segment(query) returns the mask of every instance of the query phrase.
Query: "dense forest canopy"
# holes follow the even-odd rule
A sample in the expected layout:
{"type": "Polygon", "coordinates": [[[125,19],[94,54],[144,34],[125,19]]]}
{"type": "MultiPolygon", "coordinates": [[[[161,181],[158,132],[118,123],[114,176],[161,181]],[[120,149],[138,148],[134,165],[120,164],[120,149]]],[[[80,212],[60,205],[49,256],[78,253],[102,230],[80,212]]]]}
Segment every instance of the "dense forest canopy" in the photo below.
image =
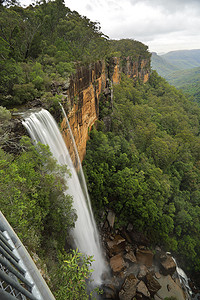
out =
{"type": "Polygon", "coordinates": [[[84,164],[90,194],[94,205],[98,211],[107,208],[114,210],[118,219],[118,226],[125,226],[131,222],[136,230],[144,233],[153,244],[164,245],[168,250],[173,251],[184,264],[187,270],[200,272],[200,243],[199,239],[200,229],[200,195],[199,191],[200,183],[200,140],[199,133],[200,109],[198,105],[191,102],[180,92],[170,85],[163,79],[153,72],[148,83],[144,85],[137,83],[133,84],[132,80],[124,76],[120,84],[114,87],[114,107],[112,111],[102,105],[101,118],[96,129],[91,132],[84,164]],[[103,122],[105,116],[110,116],[110,130],[107,130],[103,122]]]}

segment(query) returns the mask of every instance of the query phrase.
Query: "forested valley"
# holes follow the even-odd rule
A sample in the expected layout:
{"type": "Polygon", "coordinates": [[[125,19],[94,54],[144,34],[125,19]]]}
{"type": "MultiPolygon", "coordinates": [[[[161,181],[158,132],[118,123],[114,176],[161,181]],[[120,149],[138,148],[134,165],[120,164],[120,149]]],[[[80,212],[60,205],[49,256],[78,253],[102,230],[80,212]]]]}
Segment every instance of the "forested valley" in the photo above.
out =
{"type": "MultiPolygon", "coordinates": [[[[74,256],[64,251],[67,231],[75,225],[76,213],[72,207],[72,199],[64,194],[67,183],[63,179],[62,174],[67,170],[57,165],[48,148],[40,143],[36,149],[26,135],[18,143],[9,132],[13,112],[39,98],[40,104],[55,115],[62,97],[59,93],[59,86],[64,85],[75,71],[78,65],[87,65],[98,60],[104,60],[108,62],[111,57],[133,57],[151,58],[147,46],[133,40],[112,41],[102,33],[99,24],[67,8],[62,0],[37,3],[25,8],[16,3],[0,2],[0,9],[0,198],[1,210],[30,252],[35,253],[40,257],[39,263],[47,268],[47,281],[57,299],[87,299],[87,288],[84,279],[89,278],[91,258],[83,258],[84,263],[77,273],[82,254],[74,252],[74,256]],[[52,84],[58,86],[58,94],[52,93],[52,84]],[[76,270],[76,276],[72,278],[73,270],[76,270]],[[71,262],[70,266],[66,264],[67,260],[71,262]]],[[[115,226],[119,228],[124,227],[130,222],[138,232],[142,232],[149,240],[150,245],[158,245],[177,256],[185,269],[199,277],[200,269],[200,140],[199,132],[200,108],[198,104],[188,100],[184,94],[170,85],[153,70],[147,83],[132,79],[122,74],[121,83],[114,86],[114,95],[112,100],[101,95],[99,106],[99,119],[90,133],[86,154],[83,164],[93,208],[98,222],[99,213],[109,208],[116,213],[117,219],[115,226]]]]}
{"type": "Polygon", "coordinates": [[[200,144],[199,131],[200,109],[198,105],[191,102],[179,91],[172,87],[163,79],[153,72],[148,83],[144,85],[137,83],[133,84],[131,79],[124,77],[119,85],[114,87],[114,105],[111,110],[108,103],[103,103],[101,111],[101,119],[98,123],[97,129],[94,128],[90,135],[84,166],[87,176],[89,189],[93,204],[98,211],[106,207],[113,209],[118,215],[118,226],[124,226],[131,222],[140,231],[144,232],[153,243],[163,244],[168,249],[179,255],[188,270],[199,272],[199,232],[200,228],[199,185],[200,181],[199,156],[200,144]],[[104,125],[103,118],[110,115],[110,123],[109,128],[104,125]]]}

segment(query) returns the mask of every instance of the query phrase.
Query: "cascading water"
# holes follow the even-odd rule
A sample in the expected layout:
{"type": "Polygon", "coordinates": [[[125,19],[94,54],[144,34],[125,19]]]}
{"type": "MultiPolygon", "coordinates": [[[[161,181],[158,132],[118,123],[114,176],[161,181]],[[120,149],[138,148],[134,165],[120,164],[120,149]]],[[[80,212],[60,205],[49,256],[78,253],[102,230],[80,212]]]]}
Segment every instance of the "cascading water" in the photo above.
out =
{"type": "MultiPolygon", "coordinates": [[[[71,158],[56,122],[48,111],[43,109],[38,112],[30,114],[23,122],[23,124],[29,133],[34,143],[42,142],[41,143],[49,146],[50,150],[60,165],[67,165],[70,170],[71,177],[66,176],[69,189],[65,192],[73,197],[73,205],[76,211],[78,217],[76,222],[75,227],[72,231],[74,242],[79,251],[87,255],[93,255],[95,260],[92,265],[93,271],[92,276],[95,285],[101,285],[101,276],[105,269],[105,264],[103,259],[99,237],[93,215],[85,181],[85,178],[83,181],[85,191],[83,192],[77,173],[72,162],[71,158]]],[[[80,164],[80,169],[84,178],[81,165],[80,164]]]]}
{"type": "Polygon", "coordinates": [[[172,258],[174,261],[176,265],[176,271],[180,282],[186,294],[185,293],[186,300],[190,300],[191,299],[192,291],[190,287],[188,282],[188,278],[184,271],[179,267],[178,266],[178,265],[175,258],[173,256],[172,258]]]}
{"type": "MultiPolygon", "coordinates": [[[[69,131],[68,139],[69,137],[71,140],[73,152],[74,162],[74,166],[76,169],[78,173],[80,183],[85,196],[85,198],[89,207],[89,211],[93,212],[92,211],[91,205],[86,183],[85,178],[83,171],[82,166],[78,152],[76,145],[76,144],[70,125],[67,116],[63,107],[61,103],[60,104],[61,108],[64,116],[67,127],[67,128],[69,131]]],[[[91,212],[91,216],[93,219],[93,215],[91,212]]],[[[94,219],[93,222],[95,223],[94,219]]]]}

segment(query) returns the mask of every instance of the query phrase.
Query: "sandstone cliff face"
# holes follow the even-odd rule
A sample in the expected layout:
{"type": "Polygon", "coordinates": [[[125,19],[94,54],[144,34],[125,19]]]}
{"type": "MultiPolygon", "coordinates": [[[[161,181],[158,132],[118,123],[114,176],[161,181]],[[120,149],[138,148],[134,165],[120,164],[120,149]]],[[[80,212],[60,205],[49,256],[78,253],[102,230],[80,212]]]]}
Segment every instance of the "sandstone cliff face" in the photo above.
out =
{"type": "MultiPolygon", "coordinates": [[[[145,83],[148,81],[150,68],[149,67],[149,61],[142,59],[135,61],[128,57],[123,64],[119,58],[112,58],[107,66],[103,60],[90,65],[89,67],[79,67],[76,73],[71,77],[69,85],[65,94],[65,98],[63,102],[63,105],[67,113],[69,121],[75,140],[81,161],[83,160],[86,150],[86,143],[88,139],[88,134],[97,119],[99,115],[99,96],[103,93],[107,94],[109,79],[115,84],[120,83],[121,72],[123,72],[133,79],[138,78],[145,83]]],[[[69,149],[70,153],[73,153],[72,141],[70,140],[65,119],[61,122],[61,127],[65,141],[69,149]]]]}
{"type": "MultiPolygon", "coordinates": [[[[99,112],[99,95],[105,90],[106,86],[106,82],[107,76],[104,62],[98,62],[88,67],[83,67],[79,68],[76,74],[71,78],[70,85],[68,90],[66,99],[64,103],[64,107],[68,113],[67,113],[69,121],[75,140],[79,154],[81,162],[84,157],[86,149],[86,143],[88,139],[88,134],[92,126],[98,118],[99,112]]],[[[61,124],[61,129],[63,129],[63,136],[71,154],[73,150],[72,144],[69,138],[65,119],[61,124]]]]}
{"type": "Polygon", "coordinates": [[[144,83],[146,83],[148,81],[149,77],[149,70],[150,72],[149,64],[149,60],[147,59],[143,59],[139,58],[138,60],[134,60],[129,57],[125,59],[127,60],[126,61],[122,69],[123,73],[127,74],[130,78],[136,79],[138,78],[144,83]]]}

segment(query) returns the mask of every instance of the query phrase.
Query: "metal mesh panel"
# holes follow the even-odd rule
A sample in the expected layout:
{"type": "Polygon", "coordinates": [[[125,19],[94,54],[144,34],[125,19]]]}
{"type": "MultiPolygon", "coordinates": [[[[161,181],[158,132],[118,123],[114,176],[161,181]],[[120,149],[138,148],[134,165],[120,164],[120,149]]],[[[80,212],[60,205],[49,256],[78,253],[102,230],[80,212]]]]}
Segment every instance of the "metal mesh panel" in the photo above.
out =
{"type": "MultiPolygon", "coordinates": [[[[12,283],[10,284],[1,278],[0,279],[0,289],[4,290],[4,291],[17,299],[22,300],[26,300],[32,299],[23,294],[14,287],[12,283]]],[[[22,287],[26,290],[24,291],[30,292],[30,288],[26,286],[26,285],[23,281],[16,277],[19,277],[15,275],[7,268],[7,267],[0,262],[0,269],[4,274],[8,275],[11,280],[16,282],[17,283],[22,287]]],[[[19,273],[19,272],[15,267],[15,266],[10,263],[10,262],[6,262],[12,266],[10,267],[14,267],[17,272],[19,273]]],[[[0,257],[4,258],[4,254],[0,253],[0,257]]],[[[20,276],[22,276],[21,273],[20,276]]]]}

